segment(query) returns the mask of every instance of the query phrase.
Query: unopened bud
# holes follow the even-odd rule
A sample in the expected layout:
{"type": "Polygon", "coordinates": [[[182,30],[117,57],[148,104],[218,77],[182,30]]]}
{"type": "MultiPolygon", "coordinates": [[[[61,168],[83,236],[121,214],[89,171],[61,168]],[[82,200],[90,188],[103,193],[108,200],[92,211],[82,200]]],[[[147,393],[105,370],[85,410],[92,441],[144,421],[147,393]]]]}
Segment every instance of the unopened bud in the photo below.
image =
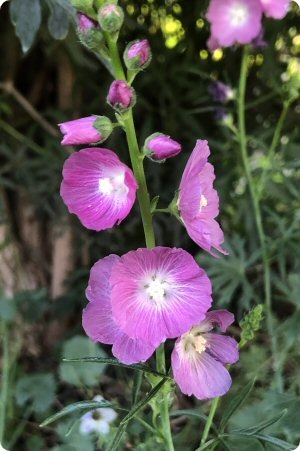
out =
{"type": "Polygon", "coordinates": [[[182,149],[180,143],[172,139],[168,136],[164,134],[160,133],[154,133],[146,139],[143,150],[144,150],[145,155],[154,161],[162,162],[166,159],[178,155],[182,149]]]}
{"type": "Polygon", "coordinates": [[[115,4],[111,3],[112,4],[107,4],[100,8],[98,14],[98,20],[102,30],[108,33],[115,33],[119,31],[123,23],[124,19],[124,13],[122,8],[115,4]]]}
{"type": "Polygon", "coordinates": [[[84,33],[91,29],[95,28],[97,26],[96,22],[89,18],[89,17],[82,13],[79,13],[78,16],[78,31],[84,33]]]}
{"type": "Polygon", "coordinates": [[[138,40],[130,42],[127,46],[124,53],[124,60],[126,67],[130,70],[141,70],[147,67],[150,63],[152,55],[151,56],[151,51],[149,43],[147,39],[142,40],[138,40]]]}
{"type": "Polygon", "coordinates": [[[136,98],[134,89],[130,86],[123,80],[115,80],[110,86],[108,95],[107,100],[110,105],[117,111],[121,113],[126,111],[134,106],[136,98]]]}
{"type": "Polygon", "coordinates": [[[90,116],[66,122],[59,124],[60,130],[65,135],[61,143],[63,145],[70,145],[93,144],[100,143],[106,140],[111,133],[113,128],[113,126],[109,118],[102,116],[90,116]]]}

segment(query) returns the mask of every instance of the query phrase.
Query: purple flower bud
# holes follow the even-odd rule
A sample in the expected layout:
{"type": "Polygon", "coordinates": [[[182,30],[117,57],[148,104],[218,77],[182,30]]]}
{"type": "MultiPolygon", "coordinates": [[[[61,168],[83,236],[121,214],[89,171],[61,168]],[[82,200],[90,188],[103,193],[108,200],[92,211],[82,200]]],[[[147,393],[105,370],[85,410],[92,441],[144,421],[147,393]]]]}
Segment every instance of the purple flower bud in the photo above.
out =
{"type": "Polygon", "coordinates": [[[150,63],[152,57],[149,43],[147,39],[142,40],[138,40],[130,42],[127,46],[124,53],[124,60],[126,67],[130,70],[134,70],[143,69],[147,67],[150,63]]]}
{"type": "Polygon", "coordinates": [[[113,128],[110,119],[104,116],[90,116],[66,122],[59,124],[60,130],[65,135],[61,143],[63,145],[70,145],[93,144],[100,143],[105,141],[112,131],[113,128]]]}
{"type": "Polygon", "coordinates": [[[233,99],[234,99],[234,93],[233,89],[229,86],[221,82],[217,81],[215,82],[209,86],[209,91],[212,96],[214,100],[214,101],[219,102],[224,104],[233,99]]]}
{"type": "Polygon", "coordinates": [[[103,6],[99,9],[98,16],[98,20],[101,27],[103,31],[110,33],[115,33],[119,31],[123,23],[124,19],[124,13],[122,8],[112,2],[111,4],[107,4],[103,6]]]}
{"type": "Polygon", "coordinates": [[[154,161],[158,161],[163,162],[167,158],[173,157],[179,154],[182,149],[180,143],[172,139],[168,136],[161,133],[154,133],[147,138],[144,145],[144,154],[154,161]]]}
{"type": "Polygon", "coordinates": [[[89,17],[82,13],[79,13],[78,16],[78,25],[79,31],[83,33],[95,27],[96,26],[96,22],[89,18],[89,17]]]}
{"type": "Polygon", "coordinates": [[[110,105],[116,110],[120,112],[123,112],[134,106],[135,102],[135,93],[134,89],[130,86],[123,80],[116,80],[112,82],[112,83],[109,89],[107,100],[110,105]]]}

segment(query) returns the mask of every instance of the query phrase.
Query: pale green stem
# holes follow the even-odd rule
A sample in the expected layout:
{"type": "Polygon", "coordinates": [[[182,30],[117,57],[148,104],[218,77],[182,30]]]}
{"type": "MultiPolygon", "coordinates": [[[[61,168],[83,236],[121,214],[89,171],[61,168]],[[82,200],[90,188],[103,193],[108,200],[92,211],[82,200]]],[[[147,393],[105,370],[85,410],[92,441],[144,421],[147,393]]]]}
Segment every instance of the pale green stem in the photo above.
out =
{"type": "MultiPolygon", "coordinates": [[[[150,197],[148,192],[146,179],[143,164],[143,159],[138,145],[133,117],[131,109],[124,115],[123,120],[129,151],[131,162],[134,174],[139,187],[137,194],[141,215],[143,225],[146,244],[147,248],[153,248],[155,245],[155,238],[151,210],[150,197]]],[[[169,415],[169,411],[167,387],[163,386],[162,391],[162,400],[160,403],[160,412],[164,439],[165,441],[166,451],[174,451],[170,426],[169,415]]],[[[115,76],[118,79],[126,80],[124,72],[118,52],[117,43],[108,36],[106,36],[110,52],[112,65],[115,76]]],[[[156,360],[157,370],[165,374],[166,370],[165,364],[164,345],[161,345],[158,349],[156,355],[156,360]]]]}
{"type": "Polygon", "coordinates": [[[212,403],[209,414],[203,433],[200,444],[200,446],[204,445],[208,437],[209,432],[213,421],[214,416],[218,406],[220,399],[220,397],[216,397],[212,402],[212,403]]]}
{"type": "Polygon", "coordinates": [[[271,297],[271,283],[269,257],[266,243],[266,239],[263,226],[258,194],[255,189],[254,180],[251,171],[247,149],[247,141],[245,115],[245,101],[247,74],[248,49],[245,46],[243,53],[239,83],[238,102],[238,134],[240,145],[240,150],[245,173],[247,180],[251,198],[254,214],[262,255],[264,274],[264,285],[265,303],[267,327],[269,336],[271,341],[271,349],[275,374],[275,380],[278,391],[282,391],[282,379],[278,370],[277,353],[277,342],[274,330],[272,314],[271,297]]]}

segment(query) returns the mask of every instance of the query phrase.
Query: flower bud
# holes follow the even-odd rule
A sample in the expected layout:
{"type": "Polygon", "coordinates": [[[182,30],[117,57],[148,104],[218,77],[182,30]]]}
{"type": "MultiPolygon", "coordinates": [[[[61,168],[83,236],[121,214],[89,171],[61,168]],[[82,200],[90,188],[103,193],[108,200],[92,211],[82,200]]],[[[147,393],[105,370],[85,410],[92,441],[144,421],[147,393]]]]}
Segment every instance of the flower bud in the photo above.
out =
{"type": "Polygon", "coordinates": [[[110,33],[115,33],[119,31],[123,23],[124,19],[124,13],[122,8],[115,4],[111,3],[112,4],[107,4],[100,8],[98,14],[98,20],[101,27],[103,31],[110,33]]]}
{"type": "Polygon", "coordinates": [[[95,17],[95,11],[93,5],[93,0],[70,0],[71,3],[74,8],[79,11],[91,17],[95,17]]]}
{"type": "Polygon", "coordinates": [[[121,113],[126,111],[135,105],[135,93],[134,89],[130,86],[123,80],[116,80],[112,82],[112,83],[109,89],[107,100],[109,104],[117,111],[121,113]]]}
{"type": "Polygon", "coordinates": [[[111,133],[113,128],[113,126],[109,118],[102,116],[90,116],[66,122],[59,124],[60,130],[65,135],[61,143],[63,145],[70,145],[93,144],[100,143],[106,140],[111,133]]]}
{"type": "Polygon", "coordinates": [[[89,18],[89,17],[82,13],[79,13],[78,16],[78,31],[82,32],[83,33],[87,33],[88,31],[89,30],[96,27],[96,22],[89,18]]]}
{"type": "Polygon", "coordinates": [[[150,63],[152,57],[149,43],[147,39],[142,40],[138,40],[130,42],[127,46],[124,53],[124,60],[126,67],[130,70],[140,70],[146,68],[150,63]]]}
{"type": "Polygon", "coordinates": [[[166,159],[178,155],[182,149],[180,143],[172,139],[168,136],[161,133],[154,133],[146,139],[143,150],[146,156],[148,156],[151,160],[156,161],[162,162],[166,159]]]}

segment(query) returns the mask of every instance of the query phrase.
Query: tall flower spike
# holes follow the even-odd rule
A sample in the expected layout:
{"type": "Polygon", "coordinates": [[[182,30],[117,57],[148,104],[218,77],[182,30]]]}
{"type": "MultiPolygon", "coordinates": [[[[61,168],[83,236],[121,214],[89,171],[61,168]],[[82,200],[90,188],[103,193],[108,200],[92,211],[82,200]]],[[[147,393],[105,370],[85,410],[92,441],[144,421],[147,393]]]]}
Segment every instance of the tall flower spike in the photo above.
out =
{"type": "Polygon", "coordinates": [[[224,395],[229,389],[231,385],[231,377],[224,365],[236,363],[239,357],[237,342],[230,337],[211,333],[214,327],[218,326],[223,333],[234,320],[234,315],[225,310],[209,311],[204,320],[191,328],[190,330],[177,340],[171,357],[172,367],[174,378],[182,392],[187,395],[194,395],[200,400],[212,398],[224,395]]]}
{"type": "Polygon", "coordinates": [[[212,248],[216,249],[220,252],[226,255],[228,253],[221,246],[224,240],[224,235],[219,225],[214,219],[219,213],[219,200],[217,192],[213,187],[213,182],[215,178],[213,166],[207,162],[210,152],[207,141],[202,140],[198,140],[184,170],[179,189],[178,206],[182,220],[190,237],[201,247],[212,255],[217,257],[212,248]]]}
{"type": "Polygon", "coordinates": [[[111,298],[111,287],[109,281],[113,267],[119,262],[120,258],[113,254],[98,261],[91,269],[89,283],[86,291],[86,295],[90,302],[84,310],[82,320],[84,329],[87,335],[94,341],[113,345],[112,350],[113,355],[125,364],[132,364],[145,361],[153,354],[155,347],[146,343],[142,340],[136,340],[129,337],[122,331],[113,319],[112,315],[111,298]]]}
{"type": "Polygon", "coordinates": [[[110,228],[119,223],[128,215],[135,201],[137,184],[131,170],[119,160],[118,156],[111,150],[100,148],[82,149],[81,151],[74,153],[65,161],[63,171],[63,179],[60,192],[62,197],[70,212],[76,214],[84,226],[90,229],[98,231],[110,228]]]}
{"type": "MultiPolygon", "coordinates": [[[[259,0],[211,0],[207,14],[207,18],[211,25],[211,35],[213,36],[213,40],[221,47],[229,47],[236,43],[245,44],[249,43],[258,36],[261,30],[262,7],[259,0]]],[[[212,41],[209,46],[213,48],[212,41]]]]}
{"type": "Polygon", "coordinates": [[[204,270],[200,268],[191,255],[182,249],[163,247],[156,247],[152,249],[139,249],[123,255],[113,268],[110,281],[112,288],[111,296],[113,317],[118,326],[130,337],[141,340],[156,347],[168,338],[175,338],[186,331],[197,321],[203,319],[212,302],[211,295],[211,284],[204,270]]]}

